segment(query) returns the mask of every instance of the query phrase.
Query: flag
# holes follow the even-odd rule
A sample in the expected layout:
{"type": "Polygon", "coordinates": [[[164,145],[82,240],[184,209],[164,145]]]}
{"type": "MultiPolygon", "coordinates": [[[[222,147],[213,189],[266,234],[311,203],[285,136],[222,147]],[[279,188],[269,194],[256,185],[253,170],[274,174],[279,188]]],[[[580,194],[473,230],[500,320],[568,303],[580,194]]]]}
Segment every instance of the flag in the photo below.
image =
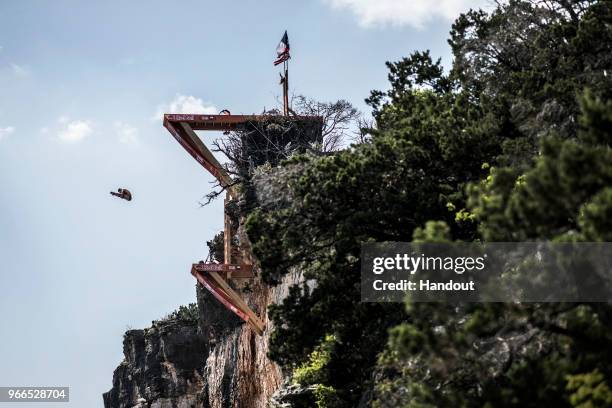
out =
{"type": "Polygon", "coordinates": [[[290,48],[287,31],[286,30],[283,36],[277,47],[277,58],[274,62],[275,66],[286,61],[290,58],[290,48]]]}

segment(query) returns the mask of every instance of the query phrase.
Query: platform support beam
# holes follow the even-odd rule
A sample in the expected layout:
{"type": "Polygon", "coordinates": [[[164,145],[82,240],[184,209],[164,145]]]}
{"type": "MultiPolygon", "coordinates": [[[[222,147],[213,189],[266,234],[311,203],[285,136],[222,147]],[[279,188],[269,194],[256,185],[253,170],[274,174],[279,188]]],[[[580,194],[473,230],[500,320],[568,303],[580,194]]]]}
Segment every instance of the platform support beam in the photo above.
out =
{"type": "Polygon", "coordinates": [[[286,60],[284,63],[283,91],[283,114],[286,116],[290,115],[289,114],[289,95],[288,97],[289,89],[288,63],[286,60]]]}
{"type": "MultiPolygon", "coordinates": [[[[229,216],[225,210],[224,213],[224,264],[232,264],[232,254],[231,241],[232,237],[231,224],[231,220],[229,216]]],[[[228,205],[229,197],[229,193],[224,200],[224,209],[228,205]]],[[[232,277],[231,276],[231,272],[228,272],[228,278],[232,277]]]]}
{"type": "Polygon", "coordinates": [[[251,326],[251,327],[258,335],[262,335],[265,327],[265,325],[251,309],[217,272],[205,272],[198,270],[197,265],[193,265],[191,272],[198,282],[226,307],[251,326]]]}

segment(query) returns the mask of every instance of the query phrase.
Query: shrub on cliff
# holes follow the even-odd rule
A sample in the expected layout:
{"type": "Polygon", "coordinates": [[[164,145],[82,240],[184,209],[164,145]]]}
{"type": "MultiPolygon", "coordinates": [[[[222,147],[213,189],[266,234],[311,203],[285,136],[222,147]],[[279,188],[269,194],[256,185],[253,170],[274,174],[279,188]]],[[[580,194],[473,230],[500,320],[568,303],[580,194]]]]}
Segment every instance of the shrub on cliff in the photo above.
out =
{"type": "Polygon", "coordinates": [[[159,320],[153,321],[153,327],[157,324],[175,321],[177,322],[190,323],[197,324],[199,316],[199,312],[198,307],[196,303],[191,303],[187,305],[180,305],[179,308],[170,313],[159,320]]]}

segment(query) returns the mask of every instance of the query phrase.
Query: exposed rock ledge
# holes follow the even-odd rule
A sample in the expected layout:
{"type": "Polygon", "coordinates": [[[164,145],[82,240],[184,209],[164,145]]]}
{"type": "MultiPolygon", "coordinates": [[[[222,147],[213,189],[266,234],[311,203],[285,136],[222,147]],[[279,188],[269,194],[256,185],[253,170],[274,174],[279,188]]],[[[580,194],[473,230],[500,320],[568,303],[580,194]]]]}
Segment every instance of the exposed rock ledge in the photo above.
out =
{"type": "Polygon", "coordinates": [[[283,376],[278,366],[267,358],[268,340],[271,327],[266,315],[267,305],[281,301],[287,294],[289,286],[298,282],[300,277],[298,273],[291,273],[285,277],[281,284],[270,288],[255,281],[250,288],[242,288],[242,295],[252,309],[264,319],[267,326],[263,336],[258,336],[245,324],[231,312],[226,309],[205,290],[197,288],[199,322],[173,320],[157,323],[148,329],[127,331],[124,338],[124,359],[114,372],[112,389],[103,395],[105,408],[128,408],[137,407],[160,408],[186,408],[197,407],[223,408],[230,407],[263,408],[268,406],[272,396],[282,384],[283,376]]]}

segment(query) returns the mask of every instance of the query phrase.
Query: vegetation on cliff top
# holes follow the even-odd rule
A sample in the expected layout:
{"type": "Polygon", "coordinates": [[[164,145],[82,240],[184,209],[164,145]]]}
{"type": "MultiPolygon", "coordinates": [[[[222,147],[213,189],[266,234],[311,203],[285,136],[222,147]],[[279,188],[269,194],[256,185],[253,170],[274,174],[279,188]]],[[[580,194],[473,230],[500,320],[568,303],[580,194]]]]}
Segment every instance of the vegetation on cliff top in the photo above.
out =
{"type": "Polygon", "coordinates": [[[177,309],[158,320],[154,320],[152,323],[152,327],[155,327],[161,324],[172,322],[177,322],[186,323],[197,324],[199,318],[199,314],[198,305],[195,303],[191,303],[187,305],[180,305],[177,309]]]}
{"type": "Polygon", "coordinates": [[[431,407],[611,406],[610,387],[612,379],[612,307],[606,304],[473,304],[454,307],[438,304],[360,304],[359,281],[360,243],[371,241],[450,240],[516,241],[541,239],[583,241],[611,241],[612,234],[612,5],[610,1],[513,0],[498,5],[493,12],[471,11],[457,18],[448,39],[455,59],[448,75],[428,52],[416,52],[396,63],[388,63],[390,88],[386,91],[373,91],[367,100],[376,122],[370,140],[331,156],[294,158],[305,163],[305,170],[288,180],[294,199],[289,207],[256,210],[247,219],[247,230],[266,280],[273,283],[295,266],[317,285],[294,286],[285,301],[269,310],[276,327],[271,339],[271,357],[286,367],[294,368],[302,381],[321,384],[321,405],[354,406],[363,399],[377,406],[431,407]],[[485,348],[494,358],[483,358],[485,348]]]}

